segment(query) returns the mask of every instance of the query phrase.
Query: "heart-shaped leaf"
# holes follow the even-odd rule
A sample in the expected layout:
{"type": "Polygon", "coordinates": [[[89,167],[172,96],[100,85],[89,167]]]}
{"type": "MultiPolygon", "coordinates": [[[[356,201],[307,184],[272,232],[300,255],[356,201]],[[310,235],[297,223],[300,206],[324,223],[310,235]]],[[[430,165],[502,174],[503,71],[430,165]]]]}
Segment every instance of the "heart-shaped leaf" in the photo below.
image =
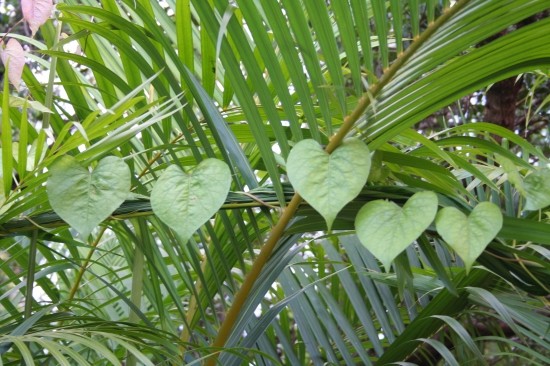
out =
{"type": "Polygon", "coordinates": [[[20,43],[15,39],[11,38],[4,47],[3,41],[0,41],[0,59],[7,68],[8,72],[8,78],[11,84],[19,91],[19,87],[25,63],[25,53],[20,43]]]}
{"type": "Polygon", "coordinates": [[[436,221],[436,230],[452,249],[461,257],[465,264],[467,272],[470,270],[474,262],[488,245],[495,237],[502,227],[503,221],[502,214],[499,207],[492,203],[488,202],[482,202],[475,207],[468,217],[459,210],[453,207],[447,207],[443,209],[437,214],[436,221]]]}
{"type": "Polygon", "coordinates": [[[316,141],[309,139],[298,142],[288,155],[287,166],[288,178],[296,191],[316,210],[321,214],[326,221],[329,231],[339,211],[360,193],[367,180],[369,174],[371,163],[370,151],[365,143],[357,139],[350,139],[345,141],[329,155],[322,148],[316,141]]]}
{"type": "Polygon", "coordinates": [[[40,26],[46,22],[46,20],[50,18],[53,8],[53,0],[21,0],[21,6],[24,20],[28,23],[31,30],[33,37],[40,26]]]}
{"type": "Polygon", "coordinates": [[[550,169],[544,168],[545,169],[538,170],[527,176],[524,180],[523,185],[523,189],[526,200],[525,210],[538,210],[550,205],[550,169]]]}
{"type": "Polygon", "coordinates": [[[113,211],[123,203],[129,193],[131,184],[131,174],[129,169],[122,159],[112,156],[102,159],[92,173],[83,167],[72,156],[63,156],[50,168],[51,174],[47,182],[47,192],[50,203],[55,212],[66,222],[81,234],[83,238],[87,237],[96,226],[111,215],[113,211]]]}
{"type": "Polygon", "coordinates": [[[154,213],[180,236],[182,240],[187,241],[195,231],[213,216],[224,203],[229,191],[231,182],[231,174],[229,168],[224,162],[214,159],[205,159],[190,173],[183,172],[180,168],[174,165],[168,167],[159,178],[151,193],[151,205],[154,213]]]}
{"type": "Polygon", "coordinates": [[[435,193],[428,191],[418,192],[411,196],[402,208],[393,202],[382,200],[371,201],[363,206],[359,211],[355,220],[356,232],[360,241],[370,252],[380,260],[387,271],[390,269],[391,263],[394,259],[426,230],[433,220],[437,212],[438,200],[435,193]]]}

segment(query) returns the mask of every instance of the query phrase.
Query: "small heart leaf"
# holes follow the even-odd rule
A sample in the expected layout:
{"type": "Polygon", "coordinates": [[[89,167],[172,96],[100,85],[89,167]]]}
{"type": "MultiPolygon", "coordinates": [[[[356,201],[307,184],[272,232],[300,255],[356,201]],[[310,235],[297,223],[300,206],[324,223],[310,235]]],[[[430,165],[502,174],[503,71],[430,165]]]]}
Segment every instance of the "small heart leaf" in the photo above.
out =
{"type": "Polygon", "coordinates": [[[502,214],[499,207],[492,203],[488,202],[482,202],[475,207],[468,217],[459,210],[453,207],[448,207],[444,208],[437,214],[436,221],[436,227],[437,231],[449,246],[461,257],[465,264],[468,273],[474,262],[488,245],[495,237],[502,227],[503,221],[502,214]]]}
{"type": "Polygon", "coordinates": [[[47,192],[50,203],[55,212],[66,222],[76,230],[86,239],[93,229],[110,215],[124,202],[130,190],[131,184],[131,174],[129,169],[122,159],[112,156],[107,157],[101,160],[92,173],[83,167],[72,156],[62,156],[51,168],[51,174],[47,182],[47,192]]]}
{"type": "Polygon", "coordinates": [[[525,178],[523,184],[523,189],[526,200],[525,210],[538,210],[550,205],[550,169],[544,168],[545,169],[538,170],[532,173],[525,178]]]}
{"type": "Polygon", "coordinates": [[[8,79],[18,92],[25,64],[25,53],[20,43],[16,39],[10,38],[4,49],[3,43],[0,39],[0,59],[8,71],[8,79]]]}
{"type": "Polygon", "coordinates": [[[329,155],[322,148],[316,141],[309,139],[298,142],[288,155],[287,166],[288,177],[294,188],[311,206],[321,214],[326,221],[329,231],[339,211],[360,193],[367,180],[369,174],[371,163],[370,151],[365,143],[357,139],[350,139],[345,141],[329,155]]]}
{"type": "Polygon", "coordinates": [[[363,206],[359,211],[355,220],[356,232],[360,241],[370,252],[380,260],[388,272],[392,261],[427,229],[432,222],[437,212],[438,204],[438,199],[435,193],[428,191],[418,192],[411,196],[402,208],[393,202],[382,200],[371,201],[363,206]]]}
{"type": "Polygon", "coordinates": [[[151,203],[153,211],[161,220],[171,228],[185,241],[189,240],[193,233],[216,213],[226,200],[231,185],[231,174],[229,168],[224,162],[214,159],[205,159],[190,173],[183,172],[180,168],[174,165],[167,168],[159,178],[151,193],[151,203]]]}

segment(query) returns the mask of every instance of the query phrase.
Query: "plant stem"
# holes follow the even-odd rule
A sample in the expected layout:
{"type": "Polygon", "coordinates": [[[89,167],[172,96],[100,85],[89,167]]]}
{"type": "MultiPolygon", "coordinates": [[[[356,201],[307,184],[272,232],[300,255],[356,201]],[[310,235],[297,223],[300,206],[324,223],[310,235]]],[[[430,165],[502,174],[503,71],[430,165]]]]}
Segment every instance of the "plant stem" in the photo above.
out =
{"type": "MultiPolygon", "coordinates": [[[[145,268],[144,254],[142,250],[143,241],[146,234],[147,226],[145,222],[142,218],[137,218],[134,223],[134,227],[139,230],[138,239],[141,241],[135,243],[135,249],[133,261],[132,272],[131,302],[135,305],[137,309],[141,309],[141,303],[143,287],[143,279],[145,268]]],[[[127,366],[133,366],[137,365],[137,359],[134,354],[128,352],[126,363],[127,366]]],[[[134,311],[130,310],[128,321],[134,324],[139,322],[140,318],[134,311]]]]}
{"type": "Polygon", "coordinates": [[[73,284],[68,296],[68,301],[71,301],[74,297],[79,287],[83,276],[95,251],[100,240],[104,233],[107,228],[105,225],[98,234],[96,239],[91,243],[91,248],[84,262],[81,266],[77,275],[76,280],[73,284]]]}
{"type": "MultiPolygon", "coordinates": [[[[382,89],[395,75],[399,70],[431,35],[449,19],[467,4],[470,0],[459,0],[453,7],[448,9],[417,38],[412,43],[394,62],[384,73],[377,83],[373,84],[368,91],[363,94],[354,110],[345,118],[343,124],[336,134],[332,136],[325,150],[330,155],[342,142],[354,125],[363,114],[371,102],[382,89]]],[[[268,239],[254,262],[251,270],[247,275],[241,287],[235,296],[232,304],[220,328],[217,336],[212,345],[215,349],[224,347],[242,308],[258,277],[276,245],[283,235],[286,227],[294,215],[302,199],[297,192],[284,210],[279,221],[272,230],[268,239]]],[[[218,351],[206,361],[205,366],[215,366],[219,353],[218,351]]]]}
{"type": "MultiPolygon", "coordinates": [[[[253,264],[251,270],[247,275],[241,287],[235,296],[232,304],[226,315],[226,317],[219,330],[217,337],[213,343],[213,347],[220,348],[224,346],[237,319],[241,309],[245,302],[256,280],[279,240],[282,236],[288,223],[289,223],[303,199],[296,193],[290,202],[286,207],[280,219],[272,230],[270,235],[253,264]]],[[[205,366],[215,365],[217,354],[206,361],[205,366]]]]}
{"type": "Polygon", "coordinates": [[[38,230],[34,230],[31,239],[29,249],[29,260],[27,274],[26,285],[25,302],[24,313],[25,319],[30,318],[32,314],[33,296],[33,291],[35,275],[36,261],[37,242],[38,230]]]}
{"type": "MultiPolygon", "coordinates": [[[[48,109],[53,110],[52,103],[53,105],[53,88],[55,80],[57,59],[57,56],[53,56],[51,57],[48,83],[46,88],[45,105],[48,109]]],[[[57,50],[57,46],[61,35],[62,23],[59,19],[56,28],[56,33],[52,47],[52,50],[57,50]]],[[[49,128],[50,123],[51,113],[44,113],[42,124],[42,129],[47,132],[49,128]]]]}

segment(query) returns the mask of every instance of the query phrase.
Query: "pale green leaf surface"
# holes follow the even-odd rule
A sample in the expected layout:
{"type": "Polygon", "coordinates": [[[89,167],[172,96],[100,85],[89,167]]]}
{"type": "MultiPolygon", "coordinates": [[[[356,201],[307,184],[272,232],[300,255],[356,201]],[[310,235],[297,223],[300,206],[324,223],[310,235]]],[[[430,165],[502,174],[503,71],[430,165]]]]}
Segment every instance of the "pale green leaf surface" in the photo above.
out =
{"type": "Polygon", "coordinates": [[[228,194],[231,182],[231,174],[226,164],[216,159],[205,159],[190,173],[185,173],[178,167],[173,165],[167,168],[157,181],[151,193],[151,205],[154,213],[180,236],[182,240],[187,241],[195,231],[217,212],[224,202],[228,194]]]}
{"type": "Polygon", "coordinates": [[[102,159],[94,171],[90,172],[79,164],[72,156],[64,156],[51,167],[51,175],[47,182],[47,188],[48,198],[52,207],[57,214],[80,233],[86,239],[92,229],[108,217],[126,198],[130,189],[130,171],[127,165],[119,158],[111,156],[102,159]]]}
{"type": "Polygon", "coordinates": [[[524,180],[523,187],[525,194],[526,201],[525,208],[527,210],[538,210],[550,205],[550,169],[546,168],[528,175],[524,180]]]}
{"type": "Polygon", "coordinates": [[[39,112],[46,113],[52,113],[52,111],[43,105],[41,102],[32,100],[28,100],[24,98],[12,95],[10,95],[9,98],[9,106],[18,108],[22,107],[27,104],[29,107],[39,112]]]}
{"type": "Polygon", "coordinates": [[[329,156],[316,141],[307,139],[300,142],[292,149],[287,162],[287,170],[289,179],[297,192],[314,208],[321,214],[326,221],[329,231],[337,215],[343,207],[359,194],[368,177],[371,164],[370,151],[364,143],[356,139],[347,140],[329,156]]]}
{"type": "Polygon", "coordinates": [[[482,202],[476,206],[468,217],[459,210],[453,207],[447,207],[442,209],[438,214],[436,218],[436,228],[438,232],[442,237],[457,253],[461,257],[465,264],[467,271],[470,270],[474,262],[488,245],[495,237],[502,227],[503,219],[499,207],[489,202],[482,202]]]}
{"type": "Polygon", "coordinates": [[[510,160],[500,156],[497,160],[507,174],[508,181],[514,185],[518,192],[525,196],[527,193],[523,185],[523,180],[518,170],[518,167],[510,160]]]}
{"type": "Polygon", "coordinates": [[[392,261],[409,245],[432,223],[437,211],[438,200],[436,194],[430,191],[416,192],[405,204],[402,208],[393,202],[382,200],[371,201],[363,206],[358,213],[355,220],[355,227],[361,243],[381,261],[388,272],[392,261]]]}

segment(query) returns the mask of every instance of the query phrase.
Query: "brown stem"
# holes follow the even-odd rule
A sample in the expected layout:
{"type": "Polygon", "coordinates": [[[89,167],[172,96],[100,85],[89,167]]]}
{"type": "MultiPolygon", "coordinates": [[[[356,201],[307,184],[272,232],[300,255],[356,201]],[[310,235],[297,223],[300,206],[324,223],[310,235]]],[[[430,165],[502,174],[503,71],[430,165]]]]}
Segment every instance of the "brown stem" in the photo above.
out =
{"type": "MultiPolygon", "coordinates": [[[[272,230],[271,234],[254,262],[250,271],[247,275],[240,289],[235,296],[232,304],[226,315],[225,319],[221,326],[216,339],[213,344],[213,347],[220,348],[224,346],[236,321],[240,311],[252,289],[255,282],[268,259],[279,240],[283,236],[285,228],[292,218],[302,200],[302,198],[296,193],[284,211],[280,219],[272,230]]],[[[207,366],[211,365],[215,365],[216,357],[211,357],[206,363],[207,366]]]]}

